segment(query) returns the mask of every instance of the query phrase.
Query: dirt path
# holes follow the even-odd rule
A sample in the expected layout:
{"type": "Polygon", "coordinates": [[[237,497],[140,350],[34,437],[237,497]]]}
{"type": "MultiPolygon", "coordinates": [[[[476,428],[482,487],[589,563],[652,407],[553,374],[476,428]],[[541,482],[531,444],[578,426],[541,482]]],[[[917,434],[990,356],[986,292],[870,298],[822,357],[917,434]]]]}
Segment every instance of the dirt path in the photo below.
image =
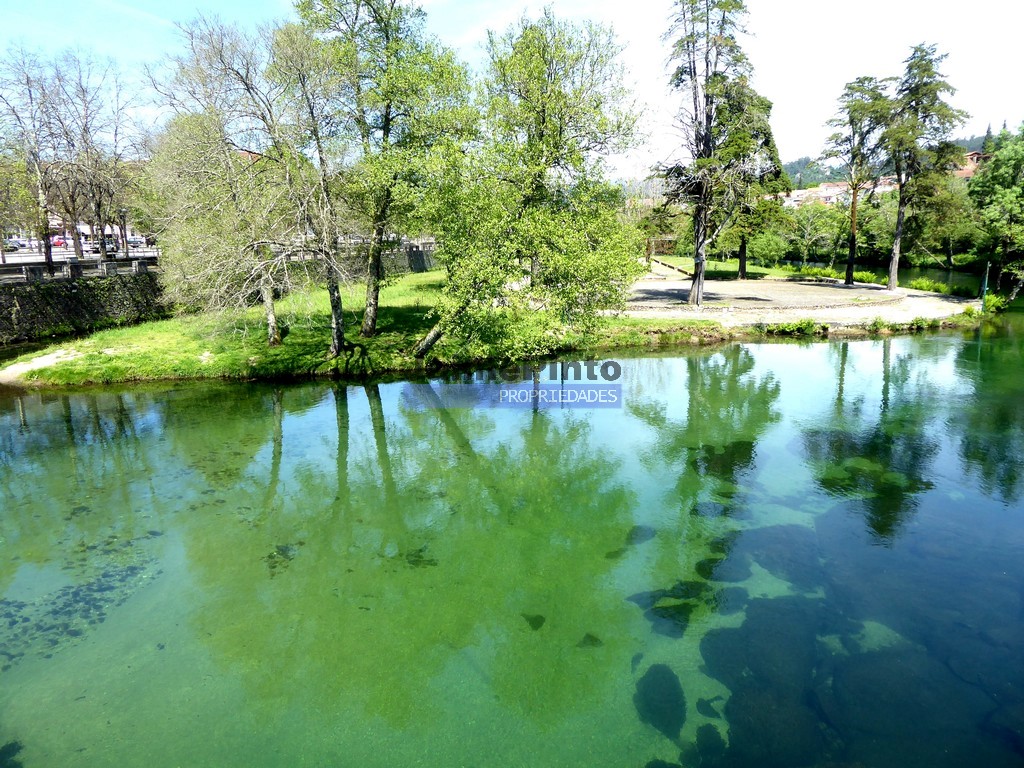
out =
{"type": "Polygon", "coordinates": [[[851,286],[830,282],[810,282],[764,279],[740,281],[709,281],[705,283],[704,304],[699,308],[688,305],[690,281],[677,272],[658,267],[653,272],[633,286],[625,315],[642,318],[684,318],[713,320],[729,327],[792,322],[809,319],[836,327],[862,327],[879,318],[889,323],[908,323],[918,318],[941,319],[960,314],[969,306],[980,308],[980,301],[908,289],[890,292],[878,285],[858,284],[851,286]]]}
{"type": "Polygon", "coordinates": [[[31,371],[47,367],[56,363],[76,358],[82,354],[71,350],[61,349],[26,362],[14,364],[0,369],[0,385],[22,385],[21,376],[31,371]]]}

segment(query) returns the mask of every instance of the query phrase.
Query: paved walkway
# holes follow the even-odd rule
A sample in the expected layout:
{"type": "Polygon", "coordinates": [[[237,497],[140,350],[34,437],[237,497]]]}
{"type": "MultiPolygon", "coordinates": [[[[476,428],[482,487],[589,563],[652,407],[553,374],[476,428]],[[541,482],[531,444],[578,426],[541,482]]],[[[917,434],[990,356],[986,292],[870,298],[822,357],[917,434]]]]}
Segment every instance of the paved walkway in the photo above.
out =
{"type": "Polygon", "coordinates": [[[967,306],[980,307],[980,301],[902,288],[890,293],[881,286],[866,284],[844,285],[840,283],[763,279],[739,281],[705,281],[704,304],[700,308],[687,305],[691,281],[678,272],[655,265],[655,270],[633,286],[626,310],[628,316],[643,318],[684,318],[713,320],[729,327],[790,322],[811,319],[818,323],[839,327],[868,326],[876,317],[890,323],[908,323],[918,318],[941,319],[962,313],[967,306]]]}

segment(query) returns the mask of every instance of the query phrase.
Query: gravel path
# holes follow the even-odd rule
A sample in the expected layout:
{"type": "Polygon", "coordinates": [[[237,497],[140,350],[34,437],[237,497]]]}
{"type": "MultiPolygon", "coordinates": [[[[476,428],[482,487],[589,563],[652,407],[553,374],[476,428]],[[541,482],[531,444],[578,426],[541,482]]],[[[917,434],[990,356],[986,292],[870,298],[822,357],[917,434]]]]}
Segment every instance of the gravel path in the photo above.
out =
{"type": "Polygon", "coordinates": [[[634,285],[627,303],[626,316],[642,318],[684,318],[713,320],[730,327],[789,322],[811,319],[818,323],[839,327],[865,327],[878,318],[890,323],[908,323],[917,318],[940,319],[960,314],[969,306],[980,308],[980,301],[902,288],[891,293],[880,286],[868,284],[844,285],[840,283],[762,279],[757,280],[709,281],[705,282],[704,303],[700,308],[687,305],[691,281],[677,272],[656,266],[656,270],[634,285]]]}

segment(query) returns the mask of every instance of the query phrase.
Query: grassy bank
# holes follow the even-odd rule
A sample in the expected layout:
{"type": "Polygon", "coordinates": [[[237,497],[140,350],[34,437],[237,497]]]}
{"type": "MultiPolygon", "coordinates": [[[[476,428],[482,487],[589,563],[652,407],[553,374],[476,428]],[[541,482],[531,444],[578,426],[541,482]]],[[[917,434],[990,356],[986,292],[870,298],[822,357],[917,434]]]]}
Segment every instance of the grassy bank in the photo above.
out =
{"type": "MultiPolygon", "coordinates": [[[[493,362],[491,351],[482,345],[442,338],[426,364],[409,353],[432,324],[430,312],[440,293],[442,275],[436,272],[405,276],[382,289],[377,336],[366,340],[357,336],[364,305],[362,286],[352,286],[343,292],[347,338],[358,346],[334,361],[326,357],[330,326],[329,306],[326,291],[290,295],[278,303],[278,320],[288,329],[282,345],[272,348],[266,345],[264,318],[259,308],[236,314],[186,316],[99,332],[88,337],[37,350],[12,362],[23,362],[63,348],[76,355],[55,365],[26,373],[24,379],[44,385],[69,385],[167,379],[270,379],[333,376],[356,379],[419,375],[442,368],[459,368],[493,362]]],[[[705,321],[667,321],[609,318],[595,335],[566,337],[561,351],[595,352],[609,349],[650,348],[682,343],[709,343],[729,339],[731,334],[716,323],[705,321]]]]}
{"type": "MultiPolygon", "coordinates": [[[[430,312],[440,294],[442,275],[438,272],[405,276],[382,289],[377,337],[362,340],[357,334],[363,311],[362,286],[351,286],[343,293],[347,338],[357,346],[337,359],[328,360],[326,353],[331,323],[326,291],[290,295],[278,303],[278,317],[287,330],[282,345],[270,349],[266,344],[264,318],[259,308],[236,314],[186,316],[99,332],[86,338],[69,341],[24,355],[15,362],[24,362],[61,349],[72,354],[54,365],[27,372],[23,378],[41,385],[55,386],[171,379],[279,379],[335,376],[353,380],[413,377],[444,369],[457,369],[502,362],[487,345],[445,338],[436,346],[427,362],[415,359],[410,351],[432,324],[430,312]]],[[[606,318],[594,334],[567,336],[557,352],[596,356],[613,351],[648,350],[770,336],[828,336],[830,328],[808,322],[761,326],[744,330],[728,329],[710,320],[606,318]]],[[[880,333],[915,331],[938,326],[938,321],[924,321],[906,326],[890,326],[880,321],[869,332],[880,333]]],[[[966,317],[942,325],[975,322],[966,317]]]]}

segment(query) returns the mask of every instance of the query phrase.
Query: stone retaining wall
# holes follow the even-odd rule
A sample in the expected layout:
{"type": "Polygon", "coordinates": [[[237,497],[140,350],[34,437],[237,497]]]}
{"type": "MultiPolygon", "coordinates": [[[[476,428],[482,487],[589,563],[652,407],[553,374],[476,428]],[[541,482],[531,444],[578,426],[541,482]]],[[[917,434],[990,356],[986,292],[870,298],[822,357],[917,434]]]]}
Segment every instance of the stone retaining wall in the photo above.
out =
{"type": "Polygon", "coordinates": [[[78,333],[86,333],[112,326],[127,325],[167,316],[168,312],[161,300],[162,292],[157,276],[151,273],[104,277],[5,285],[0,286],[0,344],[39,340],[78,333]]]}

